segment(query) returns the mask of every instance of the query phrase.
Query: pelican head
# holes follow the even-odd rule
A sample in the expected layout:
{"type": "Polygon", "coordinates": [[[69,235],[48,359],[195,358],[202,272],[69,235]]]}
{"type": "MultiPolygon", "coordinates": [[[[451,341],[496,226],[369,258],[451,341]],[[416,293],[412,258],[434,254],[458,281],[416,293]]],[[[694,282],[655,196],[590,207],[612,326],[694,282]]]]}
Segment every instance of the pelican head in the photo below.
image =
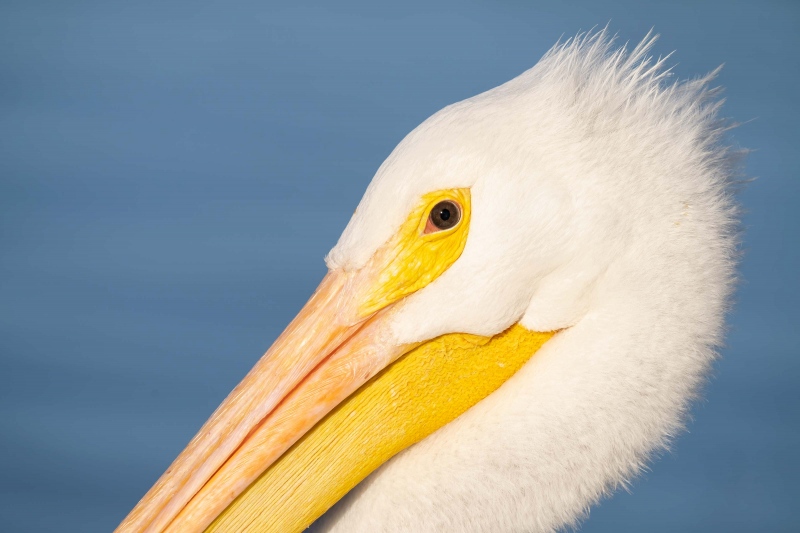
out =
{"type": "Polygon", "coordinates": [[[724,145],[715,92],[708,85],[714,74],[687,82],[668,82],[669,71],[647,55],[654,39],[649,36],[629,53],[603,31],[557,44],[536,66],[505,84],[437,112],[407,136],[380,167],[343,234],[326,258],[329,273],[301,312],[126,519],[117,531],[302,531],[335,504],[316,527],[333,532],[460,531],[549,531],[576,524],[593,504],[636,475],[654,452],[664,448],[676,433],[719,344],[735,268],[735,205],[730,194],[733,153],[724,145]]]}

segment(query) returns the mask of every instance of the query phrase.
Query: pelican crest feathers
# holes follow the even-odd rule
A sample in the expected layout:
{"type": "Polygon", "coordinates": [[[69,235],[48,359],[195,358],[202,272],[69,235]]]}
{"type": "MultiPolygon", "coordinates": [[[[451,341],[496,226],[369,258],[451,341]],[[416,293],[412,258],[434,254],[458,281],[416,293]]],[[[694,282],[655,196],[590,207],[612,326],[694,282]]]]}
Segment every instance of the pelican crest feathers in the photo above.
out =
{"type": "Polygon", "coordinates": [[[454,187],[471,187],[474,207],[469,239],[461,258],[435,282],[407,299],[392,326],[398,342],[411,342],[454,331],[493,336],[516,322],[538,331],[561,330],[521,370],[492,395],[425,440],[394,457],[353,490],[316,525],[320,532],[548,531],[576,526],[600,499],[625,486],[682,430],[689,408],[717,355],[736,275],[738,214],[732,186],[740,154],[727,145],[717,90],[709,86],[718,71],[687,81],[674,81],[665,59],[648,56],[656,37],[650,34],[629,52],[604,30],[558,43],[533,68],[501,86],[439,111],[408,135],[381,166],[339,242],[326,259],[330,268],[358,269],[397,228],[417,198],[428,191],[454,187]],[[440,302],[450,301],[459,293],[459,309],[442,316],[440,302]]]}

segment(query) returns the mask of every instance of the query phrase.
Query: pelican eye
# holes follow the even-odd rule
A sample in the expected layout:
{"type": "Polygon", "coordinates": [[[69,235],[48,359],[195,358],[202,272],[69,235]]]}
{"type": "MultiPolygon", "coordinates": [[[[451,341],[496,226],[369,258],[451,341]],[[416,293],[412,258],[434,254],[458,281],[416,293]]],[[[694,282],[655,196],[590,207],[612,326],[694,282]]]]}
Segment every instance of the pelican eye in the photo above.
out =
{"type": "Polygon", "coordinates": [[[436,231],[446,230],[455,227],[461,219],[461,211],[459,205],[452,201],[446,200],[438,203],[431,209],[427,226],[425,232],[428,233],[436,231]]]}

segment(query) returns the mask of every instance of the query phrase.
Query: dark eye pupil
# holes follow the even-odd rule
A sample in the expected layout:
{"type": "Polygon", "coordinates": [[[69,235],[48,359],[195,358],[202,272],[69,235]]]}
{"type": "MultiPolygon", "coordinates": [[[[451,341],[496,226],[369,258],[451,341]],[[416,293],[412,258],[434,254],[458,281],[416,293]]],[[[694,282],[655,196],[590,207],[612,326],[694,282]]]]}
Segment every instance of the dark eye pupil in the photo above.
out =
{"type": "Polygon", "coordinates": [[[433,225],[440,230],[445,230],[453,227],[460,221],[460,210],[457,204],[451,201],[442,201],[435,205],[430,214],[430,220],[433,225]]]}

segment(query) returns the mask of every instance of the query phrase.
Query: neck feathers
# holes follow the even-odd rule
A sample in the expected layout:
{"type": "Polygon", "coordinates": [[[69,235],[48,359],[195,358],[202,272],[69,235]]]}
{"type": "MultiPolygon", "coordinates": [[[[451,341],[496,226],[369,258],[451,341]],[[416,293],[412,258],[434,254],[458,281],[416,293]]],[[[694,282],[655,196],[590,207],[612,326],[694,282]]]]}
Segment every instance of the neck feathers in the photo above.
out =
{"type": "Polygon", "coordinates": [[[734,158],[721,141],[724,129],[715,115],[719,106],[707,84],[714,75],[694,81],[664,85],[668,73],[645,58],[652,41],[649,37],[631,53],[614,51],[604,31],[556,46],[536,68],[497,90],[512,93],[527,84],[561,84],[559,112],[570,109],[583,118],[581,142],[592,144],[593,150],[577,150],[605,158],[583,162],[602,180],[622,180],[617,196],[602,199],[627,217],[609,233],[593,236],[611,247],[601,268],[587,274],[590,265],[579,266],[568,275],[541,282],[521,324],[540,330],[566,326],[499,390],[424,441],[397,456],[362,483],[328,515],[324,531],[521,531],[546,532],[577,524],[599,500],[636,476],[653,454],[665,448],[682,427],[688,409],[716,355],[735,276],[736,250],[736,208],[729,192],[734,158]],[[625,132],[637,131],[637,138],[626,137],[625,132]]]}

